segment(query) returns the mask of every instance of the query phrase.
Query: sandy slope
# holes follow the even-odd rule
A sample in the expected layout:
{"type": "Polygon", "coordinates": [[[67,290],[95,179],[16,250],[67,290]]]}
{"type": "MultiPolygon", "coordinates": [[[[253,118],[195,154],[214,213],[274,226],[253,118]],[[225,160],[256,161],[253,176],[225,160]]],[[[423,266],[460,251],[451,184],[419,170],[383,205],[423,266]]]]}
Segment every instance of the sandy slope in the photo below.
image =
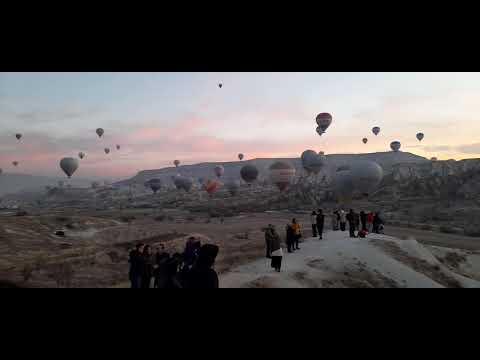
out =
{"type": "MultiPolygon", "coordinates": [[[[301,250],[284,256],[282,272],[277,274],[271,269],[267,259],[261,259],[235,268],[220,277],[220,287],[258,287],[263,288],[282,287],[313,288],[330,287],[413,287],[430,288],[453,287],[480,287],[479,277],[471,274],[478,268],[478,264],[466,266],[471,272],[463,271],[464,277],[453,267],[441,262],[425,247],[414,240],[402,240],[383,235],[372,235],[367,239],[350,239],[347,232],[329,232],[324,236],[324,240],[308,239],[301,245],[301,250]]],[[[478,256],[474,260],[478,262],[478,256]]]]}

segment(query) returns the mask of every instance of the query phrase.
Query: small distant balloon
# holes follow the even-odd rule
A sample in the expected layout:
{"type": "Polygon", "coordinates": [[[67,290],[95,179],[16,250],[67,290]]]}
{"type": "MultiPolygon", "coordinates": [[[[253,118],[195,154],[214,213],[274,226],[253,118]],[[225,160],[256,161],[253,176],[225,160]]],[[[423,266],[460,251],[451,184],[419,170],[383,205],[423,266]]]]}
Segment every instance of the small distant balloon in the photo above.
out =
{"type": "Polygon", "coordinates": [[[100,128],[98,128],[97,130],[96,128],[96,133],[100,138],[102,137],[104,133],[104,129],[100,128]]]}
{"type": "Polygon", "coordinates": [[[116,147],[117,150],[120,150],[121,146],[120,148],[120,145],[117,144],[116,147]]]}
{"type": "Polygon", "coordinates": [[[110,153],[110,149],[109,148],[105,148],[104,150],[105,154],[109,154],[110,153]]]}
{"type": "Polygon", "coordinates": [[[367,144],[368,140],[367,138],[363,138],[362,141],[364,144],[367,144]]]}
{"type": "Polygon", "coordinates": [[[62,158],[60,162],[60,167],[68,177],[69,179],[73,175],[78,168],[79,167],[79,163],[77,159],[73,158],[62,158]]]}
{"type": "Polygon", "coordinates": [[[82,159],[86,156],[85,155],[83,152],[80,152],[78,155],[79,158],[82,159]]]}
{"type": "Polygon", "coordinates": [[[317,154],[321,156],[325,155],[324,151],[321,151],[317,154]]]}
{"type": "Polygon", "coordinates": [[[15,136],[17,140],[20,140],[22,138],[22,134],[18,133],[15,135],[15,136]]]}
{"type": "Polygon", "coordinates": [[[220,89],[224,86],[223,85],[222,83],[219,83],[218,86],[220,89]]]}
{"type": "Polygon", "coordinates": [[[418,133],[416,136],[416,138],[420,141],[422,141],[424,137],[424,134],[422,133],[418,133]]]}
{"type": "Polygon", "coordinates": [[[328,113],[321,113],[316,117],[316,121],[318,125],[317,129],[317,133],[321,136],[328,128],[331,125],[332,121],[332,115],[328,113]]]}
{"type": "Polygon", "coordinates": [[[160,179],[155,178],[148,181],[148,184],[151,189],[154,193],[155,194],[161,189],[162,185],[162,183],[160,179]]]}
{"type": "Polygon", "coordinates": [[[174,162],[173,162],[176,168],[177,167],[180,165],[180,161],[178,160],[174,160],[174,162]]]}
{"type": "Polygon", "coordinates": [[[225,171],[223,166],[219,165],[215,167],[214,170],[215,175],[219,178],[224,174],[224,170],[225,171]]]}
{"type": "Polygon", "coordinates": [[[17,161],[13,161],[12,163],[16,168],[19,164],[19,162],[17,161]]]}
{"type": "Polygon", "coordinates": [[[380,127],[373,127],[372,131],[375,136],[377,136],[380,132],[381,128],[380,130],[380,127]]]}
{"type": "Polygon", "coordinates": [[[239,155],[238,153],[238,157],[240,161],[242,161],[244,157],[244,154],[240,153],[239,155]]]}
{"type": "Polygon", "coordinates": [[[399,151],[401,147],[401,143],[399,141],[395,141],[390,144],[391,149],[395,152],[398,152],[399,151]]]}
{"type": "Polygon", "coordinates": [[[433,157],[432,156],[431,161],[434,162],[438,161],[437,157],[433,157]]]}

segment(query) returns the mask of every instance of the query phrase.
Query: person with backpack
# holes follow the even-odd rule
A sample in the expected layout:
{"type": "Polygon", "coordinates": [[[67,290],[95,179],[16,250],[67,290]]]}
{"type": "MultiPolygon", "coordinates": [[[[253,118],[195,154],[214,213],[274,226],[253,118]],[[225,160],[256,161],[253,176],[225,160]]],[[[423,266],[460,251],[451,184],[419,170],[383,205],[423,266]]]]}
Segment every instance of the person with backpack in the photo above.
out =
{"type": "Polygon", "coordinates": [[[323,232],[325,220],[325,217],[322,209],[319,209],[316,218],[316,229],[317,227],[319,239],[323,239],[323,232]]]}

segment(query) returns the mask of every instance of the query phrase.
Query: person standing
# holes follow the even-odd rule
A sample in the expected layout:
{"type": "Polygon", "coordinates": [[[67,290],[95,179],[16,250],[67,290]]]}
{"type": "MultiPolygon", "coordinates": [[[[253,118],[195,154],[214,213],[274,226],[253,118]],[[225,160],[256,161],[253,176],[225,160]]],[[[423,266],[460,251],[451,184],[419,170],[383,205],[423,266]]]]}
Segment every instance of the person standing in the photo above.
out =
{"type": "Polygon", "coordinates": [[[374,213],[373,212],[369,212],[367,216],[367,231],[370,232],[372,231],[372,226],[374,217],[374,213]]]}
{"type": "Polygon", "coordinates": [[[141,280],[141,288],[150,288],[151,281],[153,274],[153,269],[154,263],[152,254],[149,245],[146,245],[143,250],[141,258],[142,258],[141,265],[142,269],[141,280]]]}
{"type": "Polygon", "coordinates": [[[141,278],[141,255],[143,251],[144,244],[136,244],[136,248],[130,251],[129,256],[130,269],[129,270],[129,277],[131,284],[131,288],[140,288],[141,278]]]}
{"type": "Polygon", "coordinates": [[[218,275],[213,267],[220,248],[212,244],[203,244],[200,249],[197,260],[191,270],[188,271],[183,279],[183,288],[198,289],[214,289],[219,288],[219,282],[218,275]]]}
{"type": "Polygon", "coordinates": [[[302,237],[300,224],[298,224],[295,218],[293,219],[292,220],[292,227],[294,231],[294,241],[295,249],[297,250],[301,249],[299,247],[299,241],[301,237],[302,237]]]}
{"type": "Polygon", "coordinates": [[[282,263],[283,255],[283,251],[281,247],[281,242],[280,237],[276,231],[273,225],[272,224],[271,232],[272,240],[271,267],[275,269],[275,271],[280,272],[282,263]]]}
{"type": "Polygon", "coordinates": [[[360,230],[360,215],[358,213],[354,212],[354,216],[355,230],[358,231],[360,230]]]}
{"type": "Polygon", "coordinates": [[[340,222],[340,229],[341,231],[345,231],[346,229],[346,221],[347,223],[346,214],[345,212],[342,208],[339,212],[340,222]]]}
{"type": "Polygon", "coordinates": [[[360,213],[360,219],[362,227],[361,230],[365,232],[367,231],[367,214],[362,210],[360,213]]]}
{"type": "Polygon", "coordinates": [[[314,211],[312,211],[311,216],[312,233],[312,237],[317,237],[317,213],[314,211]]]}
{"type": "Polygon", "coordinates": [[[272,226],[270,223],[267,228],[265,230],[265,235],[266,253],[266,258],[270,259],[271,258],[272,246],[272,226]]]}
{"type": "Polygon", "coordinates": [[[334,231],[338,231],[339,229],[339,214],[337,210],[336,210],[332,213],[331,217],[332,229],[334,231]]]}
{"type": "Polygon", "coordinates": [[[289,253],[291,253],[295,251],[294,241],[295,233],[294,235],[294,230],[291,224],[287,224],[286,227],[286,239],[287,249],[289,253]]]}
{"type": "Polygon", "coordinates": [[[322,209],[319,209],[317,214],[316,217],[316,227],[318,231],[318,233],[319,239],[323,239],[323,233],[325,218],[324,214],[322,209]]]}
{"type": "Polygon", "coordinates": [[[377,212],[374,217],[373,222],[373,232],[377,234],[379,234],[380,226],[383,225],[383,221],[380,216],[380,214],[381,213],[377,212]]]}
{"type": "Polygon", "coordinates": [[[355,233],[355,214],[353,209],[350,209],[350,211],[346,216],[346,218],[349,224],[349,229],[351,239],[352,238],[356,238],[355,233]]]}

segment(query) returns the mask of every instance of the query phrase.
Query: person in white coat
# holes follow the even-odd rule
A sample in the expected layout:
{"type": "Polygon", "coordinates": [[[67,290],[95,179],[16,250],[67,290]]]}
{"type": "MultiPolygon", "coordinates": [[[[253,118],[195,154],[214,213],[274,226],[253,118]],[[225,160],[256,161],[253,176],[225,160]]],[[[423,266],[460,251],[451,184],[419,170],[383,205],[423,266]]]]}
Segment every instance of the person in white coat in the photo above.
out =
{"type": "Polygon", "coordinates": [[[341,231],[346,231],[346,224],[347,220],[346,217],[346,213],[342,208],[339,212],[340,218],[340,227],[341,231]]]}

